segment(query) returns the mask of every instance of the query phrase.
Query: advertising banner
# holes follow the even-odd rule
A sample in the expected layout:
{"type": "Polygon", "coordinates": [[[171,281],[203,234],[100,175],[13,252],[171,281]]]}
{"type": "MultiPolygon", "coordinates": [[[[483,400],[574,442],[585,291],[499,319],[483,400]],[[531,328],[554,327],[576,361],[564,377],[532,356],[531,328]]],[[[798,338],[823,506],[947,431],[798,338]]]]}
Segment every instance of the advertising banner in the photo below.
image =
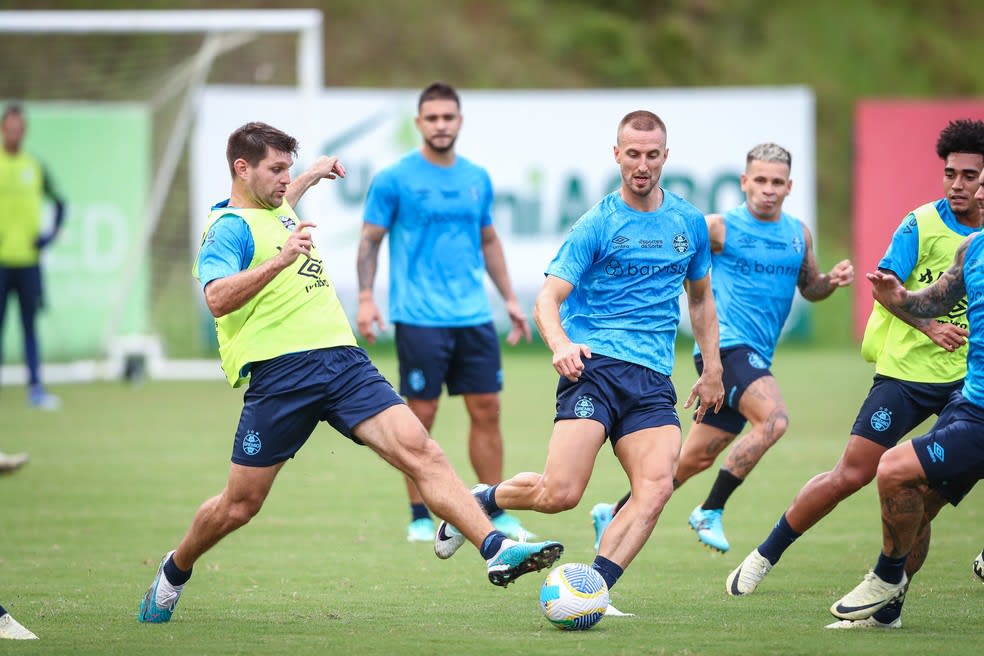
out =
{"type": "MultiPolygon", "coordinates": [[[[815,185],[814,96],[804,87],[774,88],[646,89],[624,90],[459,90],[464,118],[456,152],[488,169],[496,194],[494,222],[503,243],[511,278],[522,303],[529,311],[547,266],[572,223],[621,182],[613,153],[617,124],[626,113],[638,109],[652,110],[667,123],[669,156],[661,183],[708,213],[730,209],[744,200],[738,184],[749,148],[761,142],[773,141],[792,151],[794,188],[784,208],[815,228],[815,185]]],[[[316,107],[303,107],[293,89],[275,91],[240,87],[210,87],[204,92],[191,150],[192,213],[196,220],[190,237],[196,250],[209,207],[229,195],[230,177],[225,151],[227,137],[236,127],[253,120],[264,121],[297,136],[301,143],[297,171],[321,154],[337,154],[349,173],[343,181],[325,182],[309,191],[298,207],[300,217],[318,222],[315,239],[326,258],[326,266],[352,319],[356,303],[357,282],[355,264],[365,198],[372,175],[421,143],[413,123],[419,90],[326,89],[316,107]]],[[[384,245],[374,292],[385,314],[388,276],[384,245]]],[[[506,314],[490,282],[493,306],[501,321],[506,314]]],[[[803,306],[797,302],[793,311],[800,315],[803,306]]]]}

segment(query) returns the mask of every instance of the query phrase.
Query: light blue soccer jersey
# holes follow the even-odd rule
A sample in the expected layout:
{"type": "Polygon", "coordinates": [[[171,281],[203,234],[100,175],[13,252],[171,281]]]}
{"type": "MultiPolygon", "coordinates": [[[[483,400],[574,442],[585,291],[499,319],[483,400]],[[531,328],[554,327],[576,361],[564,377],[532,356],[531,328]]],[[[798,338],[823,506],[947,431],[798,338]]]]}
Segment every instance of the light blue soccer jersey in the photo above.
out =
{"type": "MultiPolygon", "coordinates": [[[[906,281],[912,273],[919,256],[919,239],[918,224],[914,214],[910,212],[902,221],[894,234],[885,254],[878,264],[878,269],[886,269],[895,273],[901,281],[906,281]]],[[[945,224],[951,231],[966,237],[980,229],[964,225],[959,222],[949,206],[948,201],[944,198],[935,201],[934,206],[945,224]]],[[[932,280],[936,272],[927,270],[919,275],[929,276],[928,282],[932,280]]]]}
{"type": "Polygon", "coordinates": [[[481,247],[481,228],[492,224],[491,213],[493,194],[490,178],[484,169],[459,156],[451,167],[441,167],[428,162],[419,151],[413,151],[377,174],[369,188],[364,215],[365,222],[386,228],[389,232],[390,275],[389,290],[389,313],[391,321],[425,326],[454,327],[477,325],[492,321],[491,308],[484,285],[485,263],[481,247]]]}
{"type": "MultiPolygon", "coordinates": [[[[196,270],[199,281],[203,288],[211,281],[231,275],[247,269],[255,254],[255,246],[251,232],[244,219],[238,215],[230,213],[221,217],[213,223],[199,250],[196,270]]],[[[229,207],[229,201],[226,200],[213,206],[213,211],[223,207],[229,207]]]]}
{"type": "Polygon", "coordinates": [[[963,272],[968,302],[967,315],[970,333],[967,360],[967,371],[962,391],[965,398],[979,406],[984,407],[984,237],[978,235],[970,243],[965,254],[963,272]]]}
{"type": "Polygon", "coordinates": [[[664,190],[664,201],[656,212],[640,212],[629,207],[622,199],[619,191],[611,193],[584,214],[573,227],[546,272],[572,284],[574,288],[560,309],[563,328],[573,342],[586,344],[596,353],[641,365],[668,376],[672,373],[675,341],[680,312],[679,301],[684,279],[699,280],[707,275],[710,264],[709,237],[704,219],[699,210],[678,196],[664,190]]]}
{"type": "MultiPolygon", "coordinates": [[[[798,277],[805,253],[805,238],[802,222],[782,212],[777,222],[760,221],[749,212],[746,203],[724,214],[725,238],[722,252],[712,254],[712,283],[720,329],[720,347],[748,346],[770,363],[783,326],[789,314],[797,286],[798,277]]],[[[700,348],[695,344],[694,352],[698,353],[700,348]]]]}

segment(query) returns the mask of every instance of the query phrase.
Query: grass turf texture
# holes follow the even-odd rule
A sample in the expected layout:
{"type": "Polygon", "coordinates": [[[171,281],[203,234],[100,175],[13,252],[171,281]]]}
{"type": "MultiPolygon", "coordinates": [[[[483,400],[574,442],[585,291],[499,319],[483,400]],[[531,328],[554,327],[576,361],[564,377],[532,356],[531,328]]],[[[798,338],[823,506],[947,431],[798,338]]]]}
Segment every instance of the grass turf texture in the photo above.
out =
{"type": "MultiPolygon", "coordinates": [[[[219,382],[76,385],[54,388],[65,403],[59,414],[28,410],[21,387],[4,388],[0,397],[0,449],[31,452],[32,460],[21,472],[0,478],[4,538],[0,561],[0,602],[42,639],[16,646],[22,654],[419,654],[832,654],[965,654],[979,645],[984,588],[972,578],[969,565],[984,540],[984,492],[975,489],[958,509],[946,508],[936,522],[931,555],[908,597],[902,631],[825,632],[829,604],[854,586],[873,563],[881,544],[877,496],[873,485],[848,500],[796,544],[753,596],[732,599],[724,593],[724,577],[765,535],[805,480],[836,462],[872,373],[852,349],[813,350],[780,348],[775,369],[791,415],[790,430],[731,499],[723,520],[733,550],[722,557],[700,547],[686,523],[687,514],[707,493],[717,467],[700,475],[673,495],[649,543],[611,594],[614,604],[635,618],[607,618],[589,632],[572,634],[553,629],[537,610],[537,595],[545,573],[526,576],[504,590],[488,584],[483,561],[469,545],[450,561],[438,561],[428,545],[405,542],[408,515],[402,478],[371,453],[322,426],[280,476],[261,514],[202,558],[169,625],[138,625],[136,609],[163,553],[177,544],[199,503],[223,487],[241,395],[219,382]]],[[[543,346],[506,352],[503,409],[507,473],[541,469],[551,425],[555,379],[543,346]]],[[[578,508],[555,516],[518,513],[530,530],[566,544],[563,562],[591,562],[593,537],[588,511],[596,501],[617,499],[626,489],[625,477],[607,446],[578,508]]],[[[467,484],[473,481],[465,449],[466,421],[460,399],[445,400],[434,432],[467,484]]],[[[682,403],[694,378],[688,353],[680,350],[675,377],[682,403]]],[[[372,352],[383,372],[395,381],[395,364],[389,347],[372,352]]]]}

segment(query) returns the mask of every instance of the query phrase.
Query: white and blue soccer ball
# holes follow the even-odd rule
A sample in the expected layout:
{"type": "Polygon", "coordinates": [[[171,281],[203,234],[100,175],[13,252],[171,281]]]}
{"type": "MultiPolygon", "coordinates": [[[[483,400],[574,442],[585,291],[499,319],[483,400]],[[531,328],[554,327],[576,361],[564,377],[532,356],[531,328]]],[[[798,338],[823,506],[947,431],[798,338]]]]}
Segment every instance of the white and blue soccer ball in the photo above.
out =
{"type": "Polygon", "coordinates": [[[609,592],[606,584],[600,573],[589,565],[578,563],[567,563],[554,568],[547,576],[540,590],[540,608],[544,615],[554,626],[563,630],[588,630],[602,619],[609,604],[609,592]]]}

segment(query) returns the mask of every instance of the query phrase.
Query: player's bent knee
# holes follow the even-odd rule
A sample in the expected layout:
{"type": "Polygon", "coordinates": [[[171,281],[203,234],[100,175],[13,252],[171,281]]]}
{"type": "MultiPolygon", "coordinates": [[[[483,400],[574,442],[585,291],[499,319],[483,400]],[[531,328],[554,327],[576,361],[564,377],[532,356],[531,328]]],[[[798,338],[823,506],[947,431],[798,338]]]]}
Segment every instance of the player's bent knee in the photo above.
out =
{"type": "Polygon", "coordinates": [[[549,486],[544,488],[543,492],[539,496],[537,507],[538,512],[551,513],[557,513],[572,509],[577,506],[582,496],[583,491],[579,491],[566,486],[560,487],[549,486]]]}

